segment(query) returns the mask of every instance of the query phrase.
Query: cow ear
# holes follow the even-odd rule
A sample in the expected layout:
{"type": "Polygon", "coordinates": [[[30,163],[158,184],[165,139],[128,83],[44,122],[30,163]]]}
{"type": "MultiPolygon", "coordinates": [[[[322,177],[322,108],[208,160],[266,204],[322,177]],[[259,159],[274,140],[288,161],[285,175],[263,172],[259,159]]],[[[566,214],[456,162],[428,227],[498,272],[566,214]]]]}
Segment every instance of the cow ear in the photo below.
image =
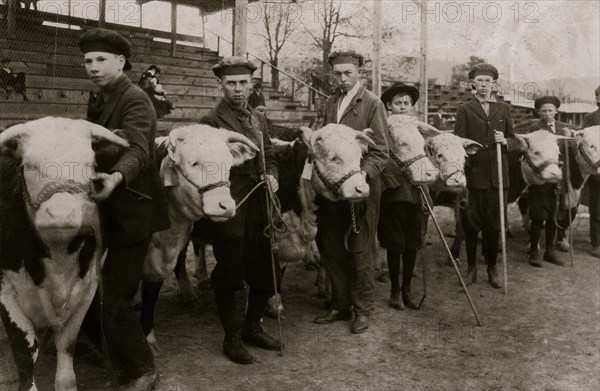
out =
{"type": "Polygon", "coordinates": [[[574,138],[583,137],[584,135],[584,131],[582,130],[574,130],[573,129],[572,134],[574,138]]]}
{"type": "Polygon", "coordinates": [[[433,139],[431,138],[427,138],[425,144],[425,151],[428,156],[431,157],[435,156],[435,152],[433,146],[433,139]]]}
{"type": "Polygon", "coordinates": [[[524,151],[528,149],[529,147],[528,139],[526,135],[520,134],[515,134],[515,137],[514,137],[517,142],[517,147],[519,151],[524,151]]]}
{"type": "Polygon", "coordinates": [[[0,133],[0,153],[7,153],[15,155],[20,155],[20,148],[22,139],[27,136],[27,130],[24,124],[18,124],[7,129],[0,133]]]}
{"type": "Polygon", "coordinates": [[[555,135],[555,137],[557,141],[560,140],[574,140],[574,138],[569,136],[555,135]]]}
{"type": "Polygon", "coordinates": [[[417,128],[423,137],[427,139],[428,138],[432,138],[442,133],[439,130],[432,126],[428,124],[421,121],[416,121],[417,127],[417,128]]]}
{"type": "Polygon", "coordinates": [[[369,145],[374,146],[376,146],[371,137],[374,133],[373,129],[368,128],[361,131],[356,131],[356,139],[361,149],[363,155],[367,152],[369,145]]]}
{"type": "Polygon", "coordinates": [[[301,134],[301,138],[302,142],[308,146],[310,150],[311,145],[310,140],[312,136],[313,132],[309,127],[303,126],[301,128],[300,126],[301,134]]]}
{"type": "Polygon", "coordinates": [[[169,157],[173,162],[177,162],[176,151],[177,145],[185,140],[186,132],[187,128],[182,127],[174,129],[169,133],[168,138],[167,149],[167,153],[169,157]]]}
{"type": "Polygon", "coordinates": [[[479,151],[483,146],[479,143],[469,139],[465,138],[462,139],[463,143],[463,146],[468,156],[469,155],[473,155],[479,151]]]}
{"type": "Polygon", "coordinates": [[[260,150],[251,140],[244,136],[236,132],[225,130],[225,140],[230,151],[233,159],[232,165],[237,166],[242,164],[248,160],[253,159],[257,154],[260,150]]]}

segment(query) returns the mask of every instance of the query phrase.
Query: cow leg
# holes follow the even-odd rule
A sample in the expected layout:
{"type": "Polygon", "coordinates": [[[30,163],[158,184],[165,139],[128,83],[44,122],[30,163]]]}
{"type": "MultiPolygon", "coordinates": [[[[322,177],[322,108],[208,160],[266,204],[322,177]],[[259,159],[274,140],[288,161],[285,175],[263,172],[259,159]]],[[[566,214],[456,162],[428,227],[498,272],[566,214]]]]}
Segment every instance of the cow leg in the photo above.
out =
{"type": "Polygon", "coordinates": [[[8,336],[19,377],[19,391],[37,391],[34,378],[34,366],[39,350],[39,342],[33,324],[22,311],[14,297],[3,293],[3,300],[0,304],[0,313],[6,331],[8,336]]]}
{"type": "MultiPolygon", "coordinates": [[[[454,209],[455,225],[455,237],[450,249],[452,255],[454,259],[458,266],[460,266],[460,257],[461,247],[465,237],[465,234],[463,228],[461,215],[460,208],[457,204],[454,209]]],[[[451,261],[448,257],[447,262],[448,266],[453,266],[451,261]]]]}
{"type": "Polygon", "coordinates": [[[144,334],[149,345],[154,350],[156,354],[160,354],[160,348],[156,340],[154,321],[154,316],[155,308],[159,293],[164,281],[155,282],[143,281],[142,284],[142,309],[140,317],[140,320],[144,334]]]}
{"type": "Polygon", "coordinates": [[[318,289],[318,298],[325,298],[325,307],[329,309],[331,305],[332,297],[332,291],[331,282],[328,274],[325,267],[321,266],[319,269],[315,285],[317,285],[318,289]]]}
{"type": "Polygon", "coordinates": [[[194,249],[196,268],[194,276],[195,276],[197,281],[197,285],[199,289],[208,288],[210,287],[210,280],[207,266],[206,257],[206,243],[203,241],[192,241],[194,249]]]}
{"type": "Polygon", "coordinates": [[[73,314],[68,322],[60,326],[53,327],[57,357],[57,366],[54,390],[77,391],[77,386],[76,379],[73,367],[73,358],[78,334],[83,320],[96,292],[96,285],[90,289],[86,298],[81,302],[77,311],[73,314]]]}
{"type": "Polygon", "coordinates": [[[178,256],[177,262],[174,270],[175,274],[178,284],[179,289],[179,293],[182,298],[184,304],[189,306],[195,301],[199,300],[195,294],[191,285],[187,271],[186,266],[186,259],[187,251],[189,244],[189,240],[181,251],[178,256]]]}

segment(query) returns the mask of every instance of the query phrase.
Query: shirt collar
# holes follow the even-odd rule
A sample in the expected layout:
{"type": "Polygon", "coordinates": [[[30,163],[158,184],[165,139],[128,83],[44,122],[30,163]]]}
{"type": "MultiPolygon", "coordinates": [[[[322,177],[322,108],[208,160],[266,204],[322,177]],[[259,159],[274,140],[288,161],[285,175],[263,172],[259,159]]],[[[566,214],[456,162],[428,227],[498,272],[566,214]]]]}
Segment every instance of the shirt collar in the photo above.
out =
{"type": "Polygon", "coordinates": [[[344,98],[352,100],[356,95],[361,85],[360,81],[357,81],[357,82],[353,87],[352,89],[348,91],[345,95],[343,94],[341,95],[345,97],[344,98]]]}
{"type": "Polygon", "coordinates": [[[494,96],[490,96],[490,97],[486,99],[484,97],[483,99],[476,95],[475,94],[475,98],[482,104],[486,102],[489,103],[493,103],[497,102],[496,98],[494,96]]]}

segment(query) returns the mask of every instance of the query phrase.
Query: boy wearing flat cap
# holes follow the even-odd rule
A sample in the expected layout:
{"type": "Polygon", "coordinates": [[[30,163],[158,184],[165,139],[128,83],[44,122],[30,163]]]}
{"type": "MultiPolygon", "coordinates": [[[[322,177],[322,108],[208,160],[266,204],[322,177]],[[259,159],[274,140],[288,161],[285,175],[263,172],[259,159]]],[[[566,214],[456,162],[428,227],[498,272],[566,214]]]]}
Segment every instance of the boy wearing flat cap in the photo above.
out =
{"type": "MultiPolygon", "coordinates": [[[[204,219],[195,225],[202,228],[197,232],[210,233],[213,245],[213,250],[217,263],[211,275],[211,285],[214,290],[219,315],[225,334],[222,351],[232,361],[239,364],[249,364],[255,360],[241,341],[269,350],[280,350],[280,341],[267,334],[261,326],[260,322],[268,298],[274,294],[273,276],[271,262],[271,248],[269,240],[263,233],[263,229],[268,223],[265,200],[265,188],[261,186],[237,209],[234,218],[220,224],[204,219]],[[244,304],[236,302],[235,292],[243,290],[245,281],[250,288],[245,319],[237,314],[244,304]]],[[[252,74],[257,67],[246,58],[234,56],[225,58],[211,69],[218,79],[218,88],[222,90],[224,96],[214,109],[200,119],[201,123],[219,128],[223,128],[243,134],[260,147],[262,138],[264,149],[253,159],[240,166],[233,167],[230,172],[231,194],[238,204],[261,179],[266,179],[274,193],[278,188],[276,163],[271,142],[268,134],[265,116],[248,105],[247,99],[252,83],[252,74]],[[262,162],[263,152],[267,173],[263,172],[262,162]]],[[[275,262],[277,270],[280,263],[275,262]]],[[[280,273],[276,270],[277,279],[280,273]]]]}
{"type": "MultiPolygon", "coordinates": [[[[422,247],[422,236],[426,227],[426,217],[421,206],[421,196],[418,188],[403,176],[399,176],[393,167],[398,167],[391,159],[381,176],[384,190],[381,196],[381,208],[377,233],[381,246],[386,249],[387,262],[391,283],[391,291],[389,304],[392,308],[403,310],[405,306],[411,309],[418,309],[418,305],[414,302],[410,288],[416,260],[417,252],[422,247]],[[400,260],[402,260],[402,287],[399,282],[400,268],[400,260]]],[[[409,115],[414,114],[414,106],[419,98],[419,92],[417,88],[400,83],[396,83],[382,93],[381,100],[392,114],[409,115]]]]}
{"type": "MultiPolygon", "coordinates": [[[[569,148],[569,156],[571,184],[567,185],[566,163],[562,165],[563,177],[560,185],[548,183],[540,185],[529,185],[528,190],[528,213],[531,220],[530,235],[530,254],[529,263],[535,267],[542,267],[540,260],[538,246],[543,226],[545,228],[545,249],[542,260],[564,267],[564,262],[554,253],[554,245],[557,234],[557,222],[562,229],[558,229],[559,243],[563,243],[564,249],[568,252],[568,244],[566,240],[564,228],[570,224],[568,217],[568,187],[580,187],[583,182],[576,159],[577,151],[575,143],[570,141],[559,142],[560,158],[564,161],[566,155],[565,146],[568,142],[569,148]],[[560,205],[557,211],[557,197],[559,197],[560,205]]],[[[572,136],[568,124],[554,120],[561,103],[556,96],[543,96],[535,100],[534,106],[541,118],[528,127],[524,132],[528,133],[539,130],[546,130],[554,134],[562,136],[572,136]]],[[[572,218],[576,216],[577,207],[572,209],[572,218]]]]}
{"type": "Polygon", "coordinates": [[[458,106],[454,131],[457,136],[468,138],[484,145],[477,153],[468,157],[465,169],[468,191],[468,207],[461,211],[464,230],[468,265],[467,286],[477,281],[477,266],[476,262],[478,233],[482,231],[484,255],[487,263],[488,281],[493,288],[501,288],[497,275],[496,262],[499,245],[500,219],[498,187],[501,179],[503,184],[505,206],[507,198],[509,183],[508,177],[507,144],[506,138],[513,137],[513,124],[509,105],[492,98],[491,93],[498,77],[498,70],[490,64],[482,63],[474,66],[467,74],[477,94],[469,101],[458,106]],[[496,142],[502,145],[502,160],[503,178],[498,178],[496,150],[496,142]]]}
{"type": "MultiPolygon", "coordinates": [[[[589,202],[590,224],[590,233],[592,249],[591,250],[591,255],[600,259],[600,176],[596,175],[591,175],[586,183],[589,188],[589,202]]],[[[583,128],[600,125],[600,86],[598,86],[595,91],[595,97],[599,109],[591,113],[586,114],[583,119],[583,128]]]]}
{"type": "MultiPolygon", "coordinates": [[[[154,141],[156,130],[156,116],[147,95],[124,75],[123,71],[131,68],[128,58],[130,54],[130,43],[116,32],[103,29],[93,29],[81,34],[79,46],[84,55],[85,70],[90,78],[99,88],[99,93],[88,109],[88,120],[112,130],[118,130],[118,135],[126,139],[131,146],[117,155],[97,155],[98,173],[95,179],[96,191],[90,197],[102,204],[108,250],[102,273],[103,295],[102,321],[110,358],[118,381],[123,390],[149,390],[156,384],[158,377],[152,354],[140,324],[139,314],[133,310],[132,301],[140,283],[143,265],[152,233],[169,228],[165,194],[154,161],[154,141]]],[[[96,346],[100,346],[99,303],[95,300],[89,310],[82,327],[96,346]]]]}
{"type": "Polygon", "coordinates": [[[317,235],[317,243],[333,286],[332,310],[326,314],[315,318],[314,323],[327,324],[352,318],[351,307],[353,307],[355,315],[351,328],[352,333],[362,333],[368,329],[369,316],[372,309],[374,286],[374,270],[377,257],[376,234],[379,212],[379,203],[381,193],[380,176],[388,161],[387,125],[384,105],[380,99],[361,84],[359,78],[362,71],[363,57],[354,51],[332,52],[329,58],[338,87],[335,93],[329,97],[325,104],[324,125],[332,123],[345,125],[358,131],[369,128],[373,130],[370,135],[376,146],[371,146],[361,160],[361,169],[370,189],[368,198],[358,206],[364,209],[364,226],[359,235],[358,242],[367,237],[366,245],[361,244],[362,250],[353,253],[347,250],[344,239],[347,229],[351,224],[351,212],[350,203],[346,201],[333,202],[324,199],[320,199],[318,208],[319,229],[317,235]]]}

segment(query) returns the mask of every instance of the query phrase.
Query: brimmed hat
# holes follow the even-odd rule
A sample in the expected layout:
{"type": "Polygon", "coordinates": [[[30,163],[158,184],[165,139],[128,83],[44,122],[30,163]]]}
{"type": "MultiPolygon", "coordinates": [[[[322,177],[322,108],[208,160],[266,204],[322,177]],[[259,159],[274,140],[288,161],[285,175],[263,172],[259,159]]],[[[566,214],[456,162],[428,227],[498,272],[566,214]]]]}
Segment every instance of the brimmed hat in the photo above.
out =
{"type": "Polygon", "coordinates": [[[105,52],[124,56],[126,60],[123,70],[127,71],[132,68],[131,64],[128,60],[131,54],[131,46],[128,40],[116,32],[101,28],[87,30],[80,36],[78,44],[79,48],[84,54],[90,52],[105,52]]]}
{"type": "Polygon", "coordinates": [[[348,50],[344,51],[335,51],[331,53],[328,58],[328,62],[332,67],[337,64],[345,64],[347,63],[357,65],[358,67],[362,67],[364,61],[364,57],[360,54],[353,50],[348,50]]]}
{"type": "Polygon", "coordinates": [[[560,107],[561,103],[559,99],[555,96],[542,96],[544,97],[537,98],[534,103],[534,106],[536,110],[540,109],[542,105],[549,103],[554,105],[557,109],[560,107]]]}
{"type": "Polygon", "coordinates": [[[381,96],[381,101],[385,104],[390,103],[395,96],[401,93],[407,94],[411,97],[412,101],[412,105],[416,104],[420,96],[418,89],[412,86],[407,85],[402,83],[395,83],[390,87],[383,92],[381,96]]]}
{"type": "Polygon", "coordinates": [[[211,68],[213,72],[219,79],[223,76],[230,75],[238,75],[247,74],[251,75],[257,68],[252,62],[245,58],[240,56],[232,56],[224,58],[218,63],[211,68]]]}
{"type": "Polygon", "coordinates": [[[473,66],[468,75],[469,79],[473,79],[479,75],[486,75],[491,76],[495,80],[497,80],[499,75],[497,68],[490,64],[486,63],[481,63],[473,66]]]}

